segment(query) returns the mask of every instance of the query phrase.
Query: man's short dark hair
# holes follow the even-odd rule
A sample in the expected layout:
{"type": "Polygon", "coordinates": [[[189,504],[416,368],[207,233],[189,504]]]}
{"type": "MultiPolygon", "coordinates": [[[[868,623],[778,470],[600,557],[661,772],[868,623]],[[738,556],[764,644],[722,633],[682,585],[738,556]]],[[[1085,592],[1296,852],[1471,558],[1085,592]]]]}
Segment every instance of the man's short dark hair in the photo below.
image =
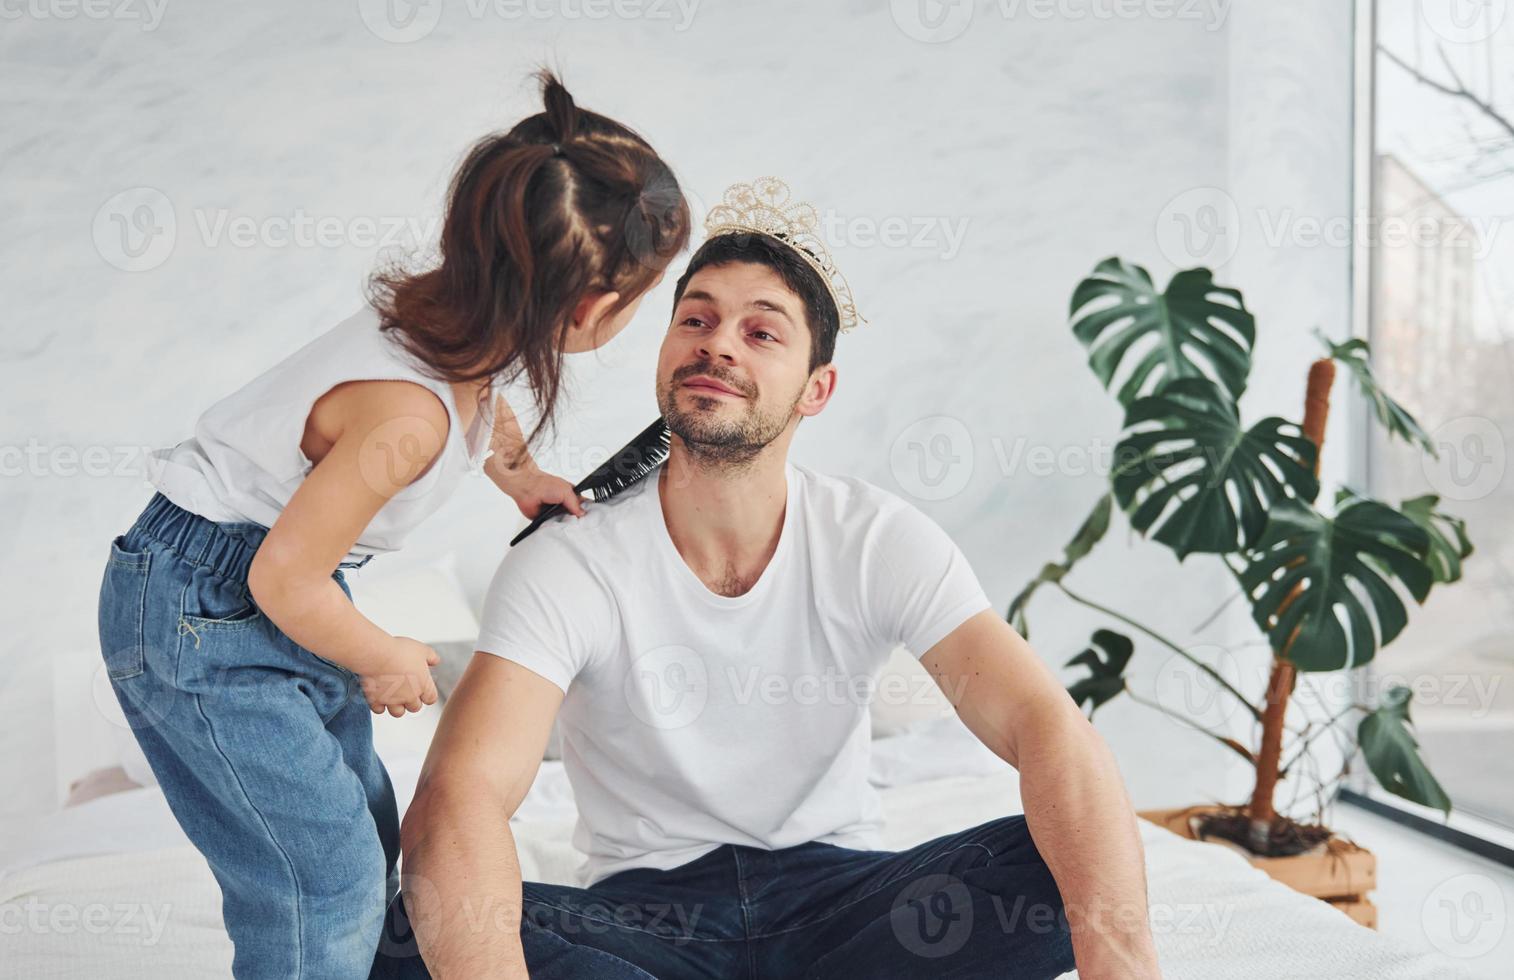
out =
{"type": "Polygon", "coordinates": [[[793,248],[770,236],[759,233],[733,232],[712,237],[698,248],[676,285],[674,301],[675,308],[681,300],[689,280],[702,269],[737,263],[751,263],[769,268],[800,298],[811,337],[810,371],[832,362],[839,325],[839,313],[829,290],[820,276],[793,248]]]}

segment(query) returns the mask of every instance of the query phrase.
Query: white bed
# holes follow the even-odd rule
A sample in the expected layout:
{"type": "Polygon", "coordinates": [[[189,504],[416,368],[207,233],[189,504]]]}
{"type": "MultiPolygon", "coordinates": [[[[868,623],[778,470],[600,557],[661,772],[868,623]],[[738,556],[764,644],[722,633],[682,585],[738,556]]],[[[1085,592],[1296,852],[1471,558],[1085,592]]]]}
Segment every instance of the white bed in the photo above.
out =
{"type": "MultiPolygon", "coordinates": [[[[219,890],[202,859],[180,834],[156,786],[115,793],[62,811],[32,832],[0,847],[0,977],[33,980],[50,977],[161,980],[229,976],[232,949],[220,922],[219,890]]],[[[1380,980],[1459,977],[1454,965],[1355,924],[1326,904],[1291,891],[1220,847],[1195,843],[1142,823],[1148,861],[1153,926],[1165,976],[1171,980],[1318,978],[1380,980]]],[[[1020,809],[1015,772],[981,752],[954,720],[916,722],[902,733],[877,740],[872,778],[881,788],[887,814],[886,845],[897,849],[1020,809]]],[[[514,823],[524,873],[534,880],[569,881],[578,858],[570,842],[574,803],[560,762],[547,762],[514,823]]],[[[416,747],[390,744],[384,751],[403,806],[412,793],[422,756],[416,747]]]]}
{"type": "MultiPolygon", "coordinates": [[[[231,946],[221,923],[219,889],[203,860],[182,835],[156,786],[146,785],[69,806],[0,844],[0,980],[58,978],[170,980],[230,976],[231,946]]],[[[1462,976],[1454,964],[1357,925],[1330,906],[1280,885],[1222,847],[1191,842],[1144,823],[1153,929],[1167,980],[1330,978],[1334,980],[1438,980],[1462,976]]],[[[917,661],[901,648],[885,668],[893,689],[909,696],[876,699],[869,707],[874,733],[870,780],[881,790],[886,813],[885,846],[898,849],[1021,810],[1017,775],[969,735],[917,661]]],[[[389,632],[426,639],[447,653],[437,678],[444,691],[455,681],[479,628],[448,557],[436,563],[396,573],[350,576],[357,606],[389,632]]],[[[570,841],[575,815],[571,791],[560,762],[547,761],[512,824],[527,879],[569,883],[579,858],[570,841]]],[[[410,801],[438,711],[375,720],[375,743],[389,770],[403,811],[410,801]]],[[[153,776],[123,726],[117,729],[116,775],[150,785],[153,776]]]]}

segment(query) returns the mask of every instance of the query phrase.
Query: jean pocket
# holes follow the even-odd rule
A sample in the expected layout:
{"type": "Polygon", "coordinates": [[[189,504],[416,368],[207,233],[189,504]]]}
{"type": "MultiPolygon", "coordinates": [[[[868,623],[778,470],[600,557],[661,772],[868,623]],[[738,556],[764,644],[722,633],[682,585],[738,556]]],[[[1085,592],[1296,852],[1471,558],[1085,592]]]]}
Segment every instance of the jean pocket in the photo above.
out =
{"type": "Polygon", "coordinates": [[[244,578],[226,574],[219,570],[205,565],[188,565],[189,580],[182,594],[179,607],[181,636],[186,634],[186,623],[197,631],[218,632],[230,632],[244,630],[258,623],[264,615],[256,603],[244,578]]]}
{"type": "Polygon", "coordinates": [[[200,613],[180,612],[177,622],[176,686],[185,691],[204,694],[228,683],[244,669],[256,671],[267,668],[282,669],[284,665],[270,646],[262,628],[266,617],[257,606],[249,602],[235,605],[230,615],[219,615],[221,608],[192,605],[200,613]]]}
{"type": "Polygon", "coordinates": [[[213,617],[184,613],[180,618],[180,635],[190,637],[196,646],[203,636],[209,634],[237,632],[258,625],[265,614],[253,603],[249,601],[244,607],[228,616],[213,617]]]}
{"type": "Polygon", "coordinates": [[[121,680],[143,674],[145,662],[145,629],[147,592],[152,556],[148,551],[130,552],[125,546],[125,536],[118,536],[111,542],[109,558],[101,584],[98,611],[98,627],[103,657],[110,680],[121,680]]]}

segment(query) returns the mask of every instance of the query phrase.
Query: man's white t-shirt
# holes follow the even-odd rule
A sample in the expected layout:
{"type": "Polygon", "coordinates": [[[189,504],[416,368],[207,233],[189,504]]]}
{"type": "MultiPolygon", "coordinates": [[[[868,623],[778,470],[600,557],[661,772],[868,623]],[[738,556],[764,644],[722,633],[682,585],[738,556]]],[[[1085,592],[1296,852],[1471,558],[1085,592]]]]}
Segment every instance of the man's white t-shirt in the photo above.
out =
{"type": "Polygon", "coordinates": [[[681,557],[668,534],[660,502],[660,470],[612,500],[591,504],[582,519],[560,519],[541,528],[504,558],[488,589],[478,649],[521,664],[566,691],[559,717],[563,759],[580,814],[573,843],[588,856],[578,873],[584,886],[627,868],[676,868],[727,842],[775,850],[814,841],[867,849],[880,847],[881,805],[868,777],[871,732],[867,704],[877,692],[878,674],[894,647],[902,645],[918,657],[990,602],[961,551],[940,527],[906,501],[860,479],[827,476],[787,462],[788,499],[777,549],[757,582],[743,596],[727,597],[711,592],[681,557]]]}

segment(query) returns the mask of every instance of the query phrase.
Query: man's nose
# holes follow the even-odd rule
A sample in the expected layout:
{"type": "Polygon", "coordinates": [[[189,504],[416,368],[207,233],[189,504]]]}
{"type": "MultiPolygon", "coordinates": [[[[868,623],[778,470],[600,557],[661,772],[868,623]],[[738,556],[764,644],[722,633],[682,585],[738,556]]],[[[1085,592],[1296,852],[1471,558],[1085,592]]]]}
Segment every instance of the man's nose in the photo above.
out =
{"type": "Polygon", "coordinates": [[[721,328],[708,333],[698,346],[698,351],[707,359],[713,360],[718,357],[728,362],[735,362],[736,340],[734,331],[721,328]]]}

